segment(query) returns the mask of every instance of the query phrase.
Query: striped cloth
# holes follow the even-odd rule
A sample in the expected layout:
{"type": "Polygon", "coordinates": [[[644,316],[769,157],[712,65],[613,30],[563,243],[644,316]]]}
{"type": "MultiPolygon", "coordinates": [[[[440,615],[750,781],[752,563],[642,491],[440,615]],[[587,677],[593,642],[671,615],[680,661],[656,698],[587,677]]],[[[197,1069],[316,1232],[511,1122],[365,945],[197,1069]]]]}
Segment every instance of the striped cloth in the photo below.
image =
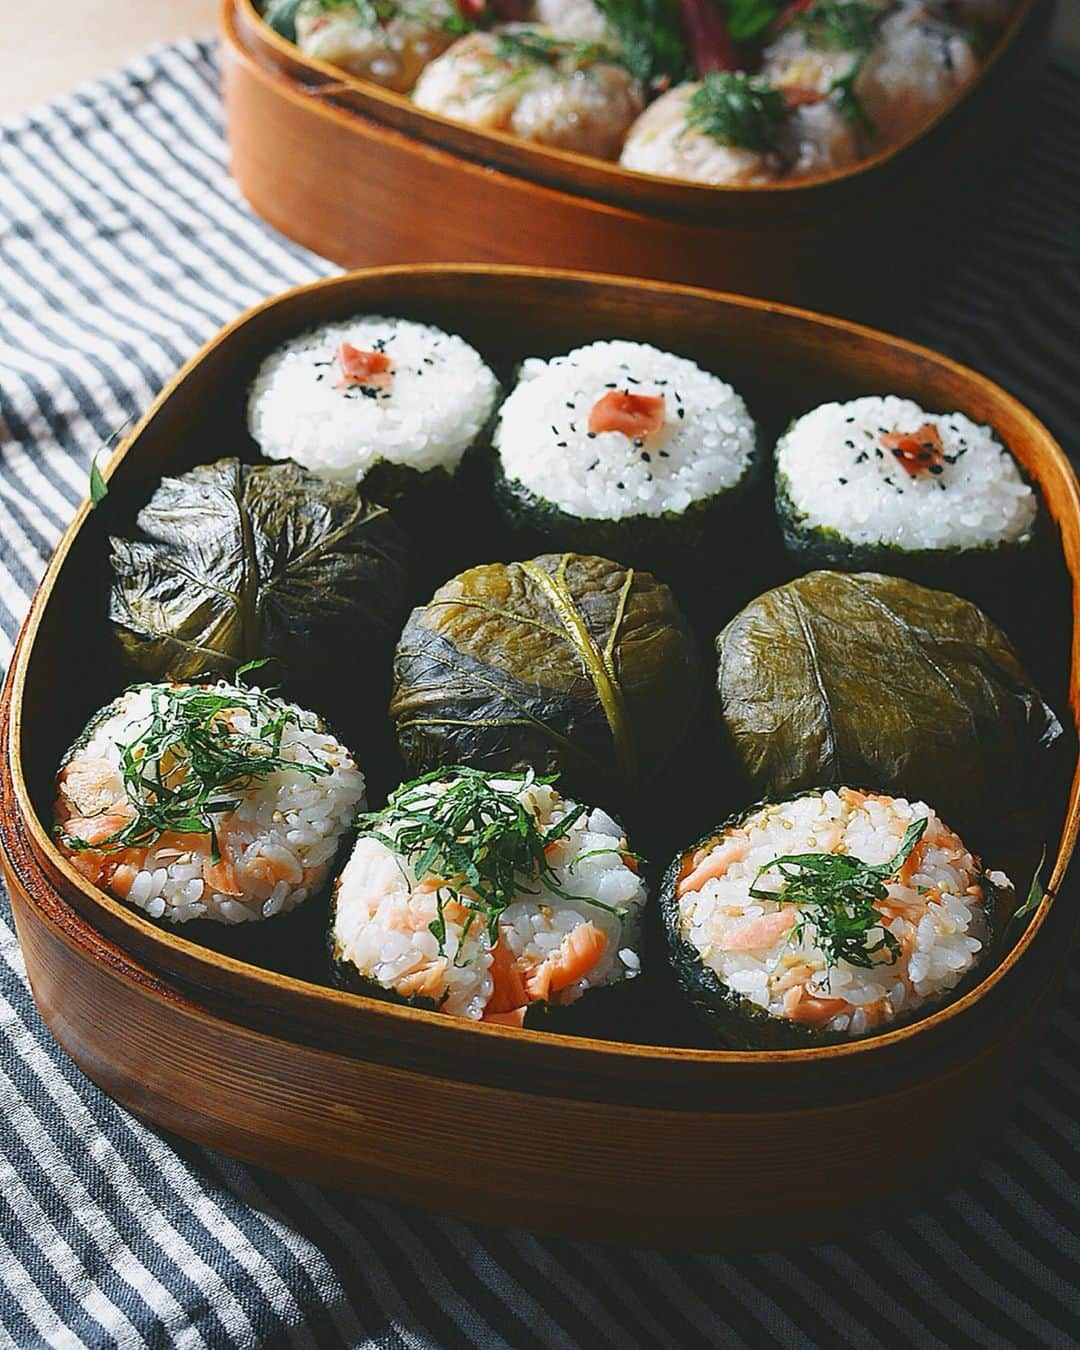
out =
{"type": "MultiPolygon", "coordinates": [[[[1015,1119],[974,1180],[918,1215],[847,1241],[734,1258],[607,1249],[433,1217],[259,1172],[145,1127],[92,1086],[52,1043],[34,1009],[5,900],[0,920],[0,1104],[5,1122],[0,1181],[0,1340],[5,1346],[242,1347],[269,1344],[492,1347],[879,1346],[1065,1346],[1078,1344],[1080,1199],[1075,1162],[1080,1135],[1080,980],[1073,978],[1015,1119]]],[[[227,175],[213,47],[191,41],[164,50],[0,132],[0,665],[4,665],[42,565],[85,489],[90,452],[126,418],[139,412],[182,360],[242,308],[281,288],[333,270],[254,219],[227,175]]],[[[1080,332],[1080,69],[1058,62],[1045,83],[1041,133],[1018,188],[1004,196],[990,235],[927,301],[909,332],[991,373],[1033,405],[1068,446],[1080,430],[1080,380],[1067,367],[1080,332]]],[[[781,1241],[806,1244],[814,1216],[795,1214],[781,1241]]]]}

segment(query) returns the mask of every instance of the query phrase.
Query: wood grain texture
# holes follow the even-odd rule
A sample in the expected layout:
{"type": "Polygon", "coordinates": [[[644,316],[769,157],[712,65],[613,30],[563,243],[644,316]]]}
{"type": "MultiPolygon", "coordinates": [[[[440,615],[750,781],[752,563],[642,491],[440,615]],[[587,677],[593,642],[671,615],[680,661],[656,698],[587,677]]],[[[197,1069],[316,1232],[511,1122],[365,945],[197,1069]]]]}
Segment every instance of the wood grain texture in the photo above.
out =
{"type": "Polygon", "coordinates": [[[581,155],[540,147],[500,133],[480,132],[418,109],[409,100],[306,57],[261,22],[250,0],[223,0],[223,83],[233,175],[256,210],[277,228],[324,256],[351,267],[394,262],[471,261],[512,262],[638,275],[731,290],[866,316],[933,280],[976,219],[981,198],[1004,190],[1013,146],[1021,133],[1053,13],[1053,0],[1023,0],[981,75],[960,101],[914,138],[828,179],[735,188],[710,187],[634,173],[581,155]]]}
{"type": "MultiPolygon", "coordinates": [[[[465,1023],[312,985],[213,953],[155,925],[87,884],[53,848],[46,829],[55,767],[65,744],[117,686],[104,631],[105,536],[123,524],[160,476],[234,449],[244,386],[267,347],[311,323],[365,310],[409,315],[447,326],[510,363],[526,352],[562,350],[602,332],[672,347],[724,371],[756,407],[771,396],[777,417],[823,396],[845,397],[885,388],[992,423],[1042,489],[1073,580],[1080,578],[1080,498],[1071,468],[1046,429],[1005,391],[946,359],[897,339],[779,306],[648,283],[531,270],[427,267],[378,269],[300,287],[243,315],[182,370],[123,444],[108,470],[110,494],[93,514],[84,506],[56,552],[24,626],[0,704],[0,843],[34,994],[53,1033],[94,1080],[148,1119],[250,1161],[488,1220],[629,1241],[735,1245],[772,1240],[794,1197],[818,1217],[820,1235],[852,1219],[844,1175],[865,1178],[862,1199],[882,1211],[940,1180],[942,1164],[995,1128],[1053,1000],[1075,919],[1068,904],[1046,900],[1007,959],[958,1002],[915,1025],[843,1047],[754,1053],[635,1046],[465,1023]],[[84,653],[79,682],[69,680],[72,649],[84,653]],[[454,1167],[446,1167],[448,1121],[454,1122],[454,1167]],[[815,1139],[813,1168],[805,1166],[807,1137],[815,1139]]],[[[1080,775],[1075,775],[1052,851],[1051,892],[1060,892],[1080,824],[1080,775]]],[[[1080,637],[1074,589],[1070,698],[1080,721],[1080,637]]]]}

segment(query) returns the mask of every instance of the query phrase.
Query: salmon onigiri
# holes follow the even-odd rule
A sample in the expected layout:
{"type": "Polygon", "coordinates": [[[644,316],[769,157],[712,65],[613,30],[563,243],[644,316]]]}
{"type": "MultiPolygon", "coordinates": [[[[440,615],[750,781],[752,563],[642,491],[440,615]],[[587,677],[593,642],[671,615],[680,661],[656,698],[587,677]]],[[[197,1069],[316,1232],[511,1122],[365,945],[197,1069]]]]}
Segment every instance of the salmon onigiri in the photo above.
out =
{"type": "Polygon", "coordinates": [[[638,933],[646,891],[622,828],[602,810],[564,799],[552,781],[530,773],[493,775],[458,766],[439,771],[396,789],[384,810],[361,819],[357,844],[335,887],[329,941],[335,977],[343,987],[416,1003],[456,1017],[520,1026],[535,1005],[567,1006],[592,990],[634,979],[639,972],[638,933]]]}
{"type": "Polygon", "coordinates": [[[988,955],[994,892],[1010,888],[1003,873],[988,874],[959,837],[924,803],[841,787],[757,807],[675,859],[665,879],[661,902],[677,975],[700,1015],[725,1044],[797,1045],[813,1038],[845,1039],[871,1033],[940,1005],[988,955]]]}
{"type": "Polygon", "coordinates": [[[63,761],[57,779],[53,827],[61,852],[92,882],[154,918],[178,924],[200,917],[229,925],[261,920],[292,910],[322,889],[332,870],[339,844],[365,801],[365,781],[348,750],[330,734],[316,716],[259,689],[220,683],[135,685],[96,715],[63,761]]]}

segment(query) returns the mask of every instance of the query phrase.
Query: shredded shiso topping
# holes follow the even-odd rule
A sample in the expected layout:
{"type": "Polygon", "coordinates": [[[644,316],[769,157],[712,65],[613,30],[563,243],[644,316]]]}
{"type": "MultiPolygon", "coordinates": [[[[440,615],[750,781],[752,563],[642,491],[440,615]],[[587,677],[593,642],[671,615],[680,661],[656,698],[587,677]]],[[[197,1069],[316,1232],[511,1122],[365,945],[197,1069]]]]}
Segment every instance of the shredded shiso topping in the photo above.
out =
{"type": "Polygon", "coordinates": [[[430,877],[440,883],[436,896],[437,916],[429,927],[441,946],[446,936],[445,904],[452,898],[470,912],[458,946],[478,919],[486,926],[490,944],[497,942],[499,917],[520,894],[539,894],[534,885],[561,897],[580,900],[623,918],[625,911],[591,897],[569,896],[560,887],[545,852],[572,829],[589,808],[577,804],[547,829],[541,829],[526,796],[531,785],[552,785],[558,776],[538,777],[532,770],[522,774],[500,773],[496,780],[476,769],[459,766],[434,771],[393,791],[384,810],[363,814],[358,821],[358,837],[372,837],[407,862],[418,882],[430,877]]]}
{"type": "Polygon", "coordinates": [[[135,690],[150,690],[151,710],[134,740],[118,747],[125,794],[135,814],[124,827],[102,841],[92,844],[58,830],[61,841],[73,851],[109,851],[150,845],[165,832],[210,835],[212,860],[220,860],[214,817],[237,810],[247,788],[278,771],[298,772],[313,777],[330,775],[333,767],[317,756],[308,760],[284,759],[280,751],[285,728],[302,725],[301,711],[259,690],[222,690],[197,686],[136,685],[135,690]],[[245,728],[228,714],[246,713],[250,724],[245,728]]]}
{"type": "Polygon", "coordinates": [[[924,817],[909,824],[897,853],[885,863],[870,865],[851,855],[832,853],[786,854],[761,867],[749,892],[750,897],[796,906],[800,916],[792,932],[792,941],[799,942],[807,931],[825,957],[828,971],[843,961],[866,970],[876,964],[894,964],[900,952],[900,944],[884,924],[875,903],[888,898],[887,882],[895,878],[925,833],[929,821],[924,817]],[[765,874],[776,871],[785,879],[780,892],[758,887],[756,883],[765,874]]]}

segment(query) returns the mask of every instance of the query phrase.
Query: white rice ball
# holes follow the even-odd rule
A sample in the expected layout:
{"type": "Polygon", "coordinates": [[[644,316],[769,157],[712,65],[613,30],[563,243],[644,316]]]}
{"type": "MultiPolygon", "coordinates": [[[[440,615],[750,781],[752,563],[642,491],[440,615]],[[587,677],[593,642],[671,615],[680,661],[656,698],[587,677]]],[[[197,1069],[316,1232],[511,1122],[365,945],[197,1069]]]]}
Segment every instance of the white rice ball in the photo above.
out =
{"type": "Polygon", "coordinates": [[[779,441],[776,452],[777,484],[799,526],[832,531],[855,544],[891,546],[907,550],[970,548],[1024,540],[1032,531],[1037,513],[1037,495],[1023,479],[1017,464],[988,426],[977,424],[960,412],[930,413],[909,399],[886,395],[825,404],[799,418],[779,441]],[[883,441],[898,433],[916,433],[927,427],[936,430],[942,448],[909,473],[896,450],[883,441]]]}
{"type": "Polygon", "coordinates": [[[864,62],[854,82],[854,92],[874,126],[877,141],[885,143],[901,140],[911,135],[957,98],[978,72],[978,62],[969,33],[930,17],[925,6],[917,1],[903,4],[882,21],[878,43],[864,62]]]}
{"type": "Polygon", "coordinates": [[[565,40],[565,55],[559,55],[558,35],[530,25],[507,25],[495,32],[474,32],[461,39],[426,69],[413,92],[413,101],[421,108],[472,126],[511,133],[526,140],[605,159],[616,159],[627,131],[644,104],[640,84],[615,60],[585,59],[583,49],[571,39],[565,40]],[[553,44],[550,59],[533,59],[528,43],[535,43],[539,52],[553,44]]]}
{"type": "Polygon", "coordinates": [[[483,431],[494,408],[499,386],[493,373],[469,343],[434,326],[398,318],[368,315],[307,331],[283,344],[263,361],[249,394],[248,419],[251,435],[269,459],[291,459],[325,478],[357,484],[381,461],[423,472],[439,468],[452,473],[483,431]],[[361,353],[377,353],[389,359],[390,368],[364,384],[349,379],[342,364],[343,343],[361,353]]]}
{"type": "Polygon", "coordinates": [[[425,66],[448,47],[453,39],[451,24],[459,15],[453,0],[408,0],[408,5],[394,5],[382,20],[371,7],[348,4],[330,5],[324,0],[304,0],[296,14],[297,47],[305,54],[399,92],[408,92],[425,66]]]}
{"type": "Polygon", "coordinates": [[[774,181],[780,168],[777,158],[765,152],[727,144],[686,123],[687,105],[701,84],[688,82],[668,90],[647,107],[630,128],[621,152],[620,163],[626,169],[720,186],[751,186],[774,181]]]}
{"type": "Polygon", "coordinates": [[[645,344],[618,340],[596,342],[549,360],[533,359],[524,362],[518,385],[502,406],[494,438],[505,477],[577,518],[614,520],[684,511],[693,503],[734,488],[749,470],[755,453],[755,427],[743,399],[730,385],[689,360],[645,344]],[[589,430],[594,407],[613,392],[662,400],[662,426],[643,438],[618,430],[589,430]]]}

